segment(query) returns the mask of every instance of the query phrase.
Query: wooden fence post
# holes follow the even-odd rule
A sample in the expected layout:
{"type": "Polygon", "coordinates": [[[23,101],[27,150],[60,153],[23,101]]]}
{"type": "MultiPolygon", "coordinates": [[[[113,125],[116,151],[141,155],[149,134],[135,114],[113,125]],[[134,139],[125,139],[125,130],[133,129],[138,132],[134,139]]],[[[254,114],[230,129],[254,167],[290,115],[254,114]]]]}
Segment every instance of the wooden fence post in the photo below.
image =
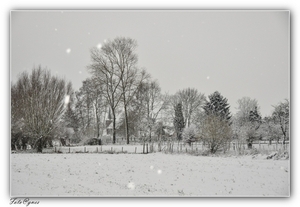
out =
{"type": "Polygon", "coordinates": [[[136,146],[135,149],[135,153],[136,155],[137,148],[136,146]]]}
{"type": "Polygon", "coordinates": [[[54,150],[56,154],[56,145],[54,149],[54,150]]]}
{"type": "Polygon", "coordinates": [[[86,151],[86,147],[84,147],[84,154],[86,151]]]}
{"type": "Polygon", "coordinates": [[[148,144],[146,144],[146,154],[148,154],[148,144]]]}
{"type": "Polygon", "coordinates": [[[69,148],[69,154],[70,152],[70,146],[69,148]]]}

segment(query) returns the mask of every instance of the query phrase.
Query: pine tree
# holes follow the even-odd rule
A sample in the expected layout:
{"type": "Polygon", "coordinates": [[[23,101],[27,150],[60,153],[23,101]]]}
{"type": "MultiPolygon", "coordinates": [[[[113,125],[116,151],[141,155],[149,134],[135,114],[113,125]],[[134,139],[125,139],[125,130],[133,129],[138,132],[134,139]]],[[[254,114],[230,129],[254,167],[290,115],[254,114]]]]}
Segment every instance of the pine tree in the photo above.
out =
{"type": "Polygon", "coordinates": [[[253,124],[254,124],[256,129],[258,129],[261,123],[262,123],[262,119],[259,113],[258,114],[258,110],[256,106],[254,109],[255,110],[251,110],[249,116],[249,121],[253,124]]]}
{"type": "Polygon", "coordinates": [[[221,95],[218,91],[217,91],[207,97],[210,99],[207,101],[203,107],[204,110],[206,115],[214,115],[219,117],[224,120],[225,120],[230,124],[231,124],[230,120],[231,120],[230,110],[229,112],[230,107],[228,103],[227,102],[228,100],[221,95]]]}
{"type": "Polygon", "coordinates": [[[182,138],[182,134],[184,127],[184,119],[182,111],[182,104],[180,103],[178,103],[175,108],[175,116],[173,122],[177,136],[178,141],[180,141],[182,138]]]}

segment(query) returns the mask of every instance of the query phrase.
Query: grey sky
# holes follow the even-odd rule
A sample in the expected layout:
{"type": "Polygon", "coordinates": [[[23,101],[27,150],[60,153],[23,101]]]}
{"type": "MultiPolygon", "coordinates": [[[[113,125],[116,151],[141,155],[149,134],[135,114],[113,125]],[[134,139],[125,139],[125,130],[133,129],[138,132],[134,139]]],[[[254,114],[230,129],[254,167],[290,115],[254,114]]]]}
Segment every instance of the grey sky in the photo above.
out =
{"type": "Polygon", "coordinates": [[[25,70],[29,71],[35,66],[39,65],[51,69],[52,73],[62,76],[71,81],[76,91],[81,85],[81,81],[90,76],[85,68],[90,62],[90,54],[89,50],[99,44],[103,44],[106,39],[113,39],[118,36],[130,37],[137,40],[138,46],[139,66],[146,68],[153,78],[158,80],[164,92],[174,93],[180,89],[190,87],[195,88],[207,96],[217,90],[230,102],[232,112],[236,113],[237,100],[245,96],[257,99],[260,106],[262,115],[269,115],[273,105],[289,97],[289,11],[283,11],[150,11],[140,11],[13,11],[11,15],[11,80],[15,82],[19,73],[25,70]]]}

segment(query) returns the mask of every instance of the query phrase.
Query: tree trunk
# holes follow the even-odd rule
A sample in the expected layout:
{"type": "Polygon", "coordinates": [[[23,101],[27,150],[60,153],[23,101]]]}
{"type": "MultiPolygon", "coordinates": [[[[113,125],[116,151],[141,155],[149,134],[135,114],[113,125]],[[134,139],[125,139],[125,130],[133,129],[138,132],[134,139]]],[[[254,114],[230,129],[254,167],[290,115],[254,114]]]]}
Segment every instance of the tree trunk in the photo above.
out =
{"type": "Polygon", "coordinates": [[[112,110],[113,116],[113,144],[117,143],[116,142],[116,129],[115,131],[116,125],[116,119],[114,110],[112,110]]]}
{"type": "Polygon", "coordinates": [[[151,142],[152,136],[151,137],[152,129],[150,125],[149,128],[149,142],[151,142]]]}
{"type": "Polygon", "coordinates": [[[248,142],[247,147],[248,145],[248,149],[252,149],[252,142],[248,142]]]}
{"type": "Polygon", "coordinates": [[[16,148],[15,143],[11,142],[11,150],[16,150],[16,148]]]}
{"type": "Polygon", "coordinates": [[[96,118],[97,132],[97,139],[99,139],[100,135],[100,120],[99,113],[97,108],[97,104],[95,107],[96,111],[96,118]]]}
{"type": "Polygon", "coordinates": [[[125,123],[125,131],[126,143],[129,144],[129,132],[128,127],[129,129],[128,125],[128,121],[127,108],[125,103],[124,105],[124,109],[125,121],[124,119],[125,123]]]}
{"type": "Polygon", "coordinates": [[[36,148],[38,153],[42,153],[43,148],[44,146],[42,145],[44,145],[42,136],[41,139],[40,137],[38,141],[37,139],[36,148]]]}
{"type": "Polygon", "coordinates": [[[27,146],[27,139],[23,137],[22,138],[22,150],[25,150],[26,152],[27,146]]]}

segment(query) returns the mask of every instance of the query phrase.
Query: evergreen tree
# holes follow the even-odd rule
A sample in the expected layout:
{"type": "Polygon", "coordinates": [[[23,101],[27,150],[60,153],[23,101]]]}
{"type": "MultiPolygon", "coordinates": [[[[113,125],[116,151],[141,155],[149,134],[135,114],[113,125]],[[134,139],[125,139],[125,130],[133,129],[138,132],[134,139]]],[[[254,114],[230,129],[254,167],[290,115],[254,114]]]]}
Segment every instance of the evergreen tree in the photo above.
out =
{"type": "Polygon", "coordinates": [[[210,99],[207,101],[203,107],[204,110],[206,115],[214,115],[219,117],[223,120],[227,121],[227,123],[231,124],[230,120],[231,120],[230,110],[229,112],[230,107],[228,103],[227,102],[228,100],[221,95],[218,91],[217,91],[207,97],[210,99]]]}
{"type": "Polygon", "coordinates": [[[182,134],[184,127],[185,123],[184,125],[184,119],[182,111],[182,104],[180,103],[178,103],[175,108],[175,116],[173,122],[177,136],[177,139],[180,141],[182,138],[182,134]]]}
{"type": "Polygon", "coordinates": [[[249,117],[249,121],[253,124],[254,124],[256,129],[258,129],[261,123],[262,123],[262,119],[259,113],[258,114],[258,110],[256,106],[255,109],[250,111],[249,117]]]}

